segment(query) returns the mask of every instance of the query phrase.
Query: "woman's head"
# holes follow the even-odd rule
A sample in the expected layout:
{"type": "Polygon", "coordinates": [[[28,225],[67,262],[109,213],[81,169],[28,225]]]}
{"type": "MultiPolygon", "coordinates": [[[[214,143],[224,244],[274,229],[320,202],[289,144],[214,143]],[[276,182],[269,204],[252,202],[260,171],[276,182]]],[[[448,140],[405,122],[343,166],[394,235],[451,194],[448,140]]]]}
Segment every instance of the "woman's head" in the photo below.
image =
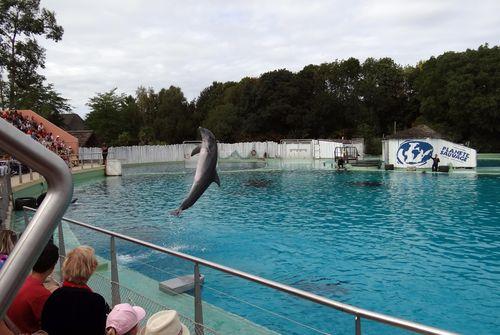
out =
{"type": "Polygon", "coordinates": [[[131,306],[129,303],[117,304],[109,314],[107,318],[106,325],[106,335],[136,335],[138,331],[138,325],[141,320],[145,317],[146,313],[144,309],[138,306],[131,306]]]}
{"type": "Polygon", "coordinates": [[[15,244],[17,241],[17,235],[14,231],[6,229],[5,229],[0,232],[0,253],[3,254],[10,254],[13,249],[15,244]]]}
{"type": "Polygon", "coordinates": [[[68,253],[65,260],[63,264],[63,280],[71,282],[77,284],[86,284],[91,275],[93,274],[98,265],[97,260],[94,253],[94,249],[88,246],[81,246],[74,249],[68,253]]]}

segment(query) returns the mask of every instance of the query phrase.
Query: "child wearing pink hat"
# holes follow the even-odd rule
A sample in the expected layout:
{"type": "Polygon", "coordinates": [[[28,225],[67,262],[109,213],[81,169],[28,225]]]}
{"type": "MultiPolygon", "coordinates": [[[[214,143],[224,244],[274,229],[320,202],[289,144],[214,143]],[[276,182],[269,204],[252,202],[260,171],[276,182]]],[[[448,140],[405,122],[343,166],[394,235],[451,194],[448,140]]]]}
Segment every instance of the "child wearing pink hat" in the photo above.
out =
{"type": "Polygon", "coordinates": [[[144,309],[138,306],[132,306],[126,302],[122,304],[117,304],[108,315],[106,323],[106,335],[136,335],[139,330],[139,324],[141,320],[145,317],[146,313],[144,309]]]}

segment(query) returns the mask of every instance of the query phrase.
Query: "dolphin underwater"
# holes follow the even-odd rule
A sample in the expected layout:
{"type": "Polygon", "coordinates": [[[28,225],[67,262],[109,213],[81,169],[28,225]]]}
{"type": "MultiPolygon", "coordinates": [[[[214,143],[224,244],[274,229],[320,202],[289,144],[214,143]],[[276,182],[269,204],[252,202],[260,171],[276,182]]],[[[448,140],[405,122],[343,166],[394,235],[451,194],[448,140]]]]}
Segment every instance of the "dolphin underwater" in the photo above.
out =
{"type": "Polygon", "coordinates": [[[185,210],[192,206],[202,195],[212,182],[215,182],[220,188],[220,180],[216,170],[217,160],[218,156],[217,143],[215,137],[211,131],[200,126],[199,129],[203,142],[192,151],[191,156],[198,154],[200,155],[198,160],[193,184],[188,195],[181,204],[178,209],[171,211],[170,214],[178,216],[185,210]]]}

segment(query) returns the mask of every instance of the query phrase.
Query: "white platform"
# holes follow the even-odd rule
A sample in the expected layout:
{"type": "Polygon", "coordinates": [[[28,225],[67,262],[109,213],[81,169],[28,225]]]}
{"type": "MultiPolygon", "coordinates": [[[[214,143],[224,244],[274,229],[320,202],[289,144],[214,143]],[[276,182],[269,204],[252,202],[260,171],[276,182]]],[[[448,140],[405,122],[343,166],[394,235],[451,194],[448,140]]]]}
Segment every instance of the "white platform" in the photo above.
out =
{"type": "Polygon", "coordinates": [[[106,176],[121,176],[122,174],[122,168],[120,160],[110,159],[106,161],[106,171],[105,169],[106,176]]]}
{"type": "MultiPolygon", "coordinates": [[[[194,289],[194,275],[186,275],[179,277],[170,279],[159,283],[159,289],[163,292],[173,295],[185,292],[194,289]]],[[[201,284],[205,283],[204,282],[204,275],[200,275],[201,284]]]]}

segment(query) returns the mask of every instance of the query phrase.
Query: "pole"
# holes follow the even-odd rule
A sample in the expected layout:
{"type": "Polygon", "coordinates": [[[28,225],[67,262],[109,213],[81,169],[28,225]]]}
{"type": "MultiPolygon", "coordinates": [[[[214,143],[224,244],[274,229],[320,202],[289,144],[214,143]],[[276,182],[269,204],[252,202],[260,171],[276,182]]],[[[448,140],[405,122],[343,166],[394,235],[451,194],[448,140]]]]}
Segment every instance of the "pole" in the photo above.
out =
{"type": "Polygon", "coordinates": [[[112,303],[113,307],[118,304],[120,304],[121,298],[120,299],[119,279],[118,274],[117,261],[115,241],[115,237],[111,235],[110,239],[111,271],[111,285],[112,303]]]}
{"type": "Polygon", "coordinates": [[[204,335],[203,324],[203,314],[202,310],[201,289],[201,279],[199,269],[199,264],[195,262],[194,271],[194,289],[195,297],[194,302],[195,306],[195,335],[204,335]]]}
{"type": "Polygon", "coordinates": [[[63,264],[66,256],[64,239],[62,223],[61,221],[58,226],[58,239],[59,253],[60,277],[61,283],[63,280],[63,264]]]}

